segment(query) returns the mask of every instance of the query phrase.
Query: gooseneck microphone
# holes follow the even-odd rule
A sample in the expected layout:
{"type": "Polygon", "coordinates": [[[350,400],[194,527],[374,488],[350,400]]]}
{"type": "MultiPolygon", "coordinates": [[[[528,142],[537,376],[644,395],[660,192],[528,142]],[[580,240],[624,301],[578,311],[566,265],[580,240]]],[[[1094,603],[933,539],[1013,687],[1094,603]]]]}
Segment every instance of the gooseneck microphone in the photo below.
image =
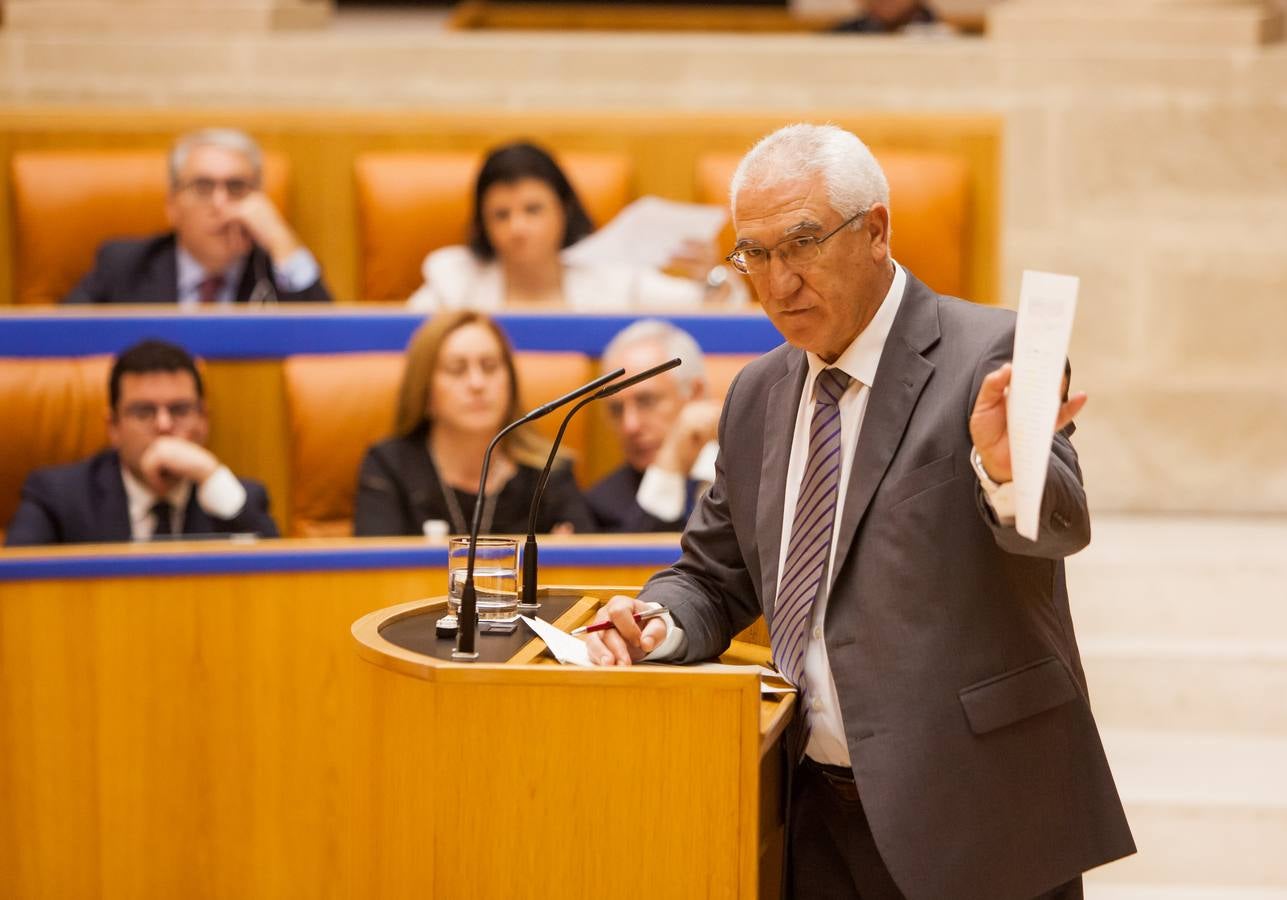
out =
{"type": "Polygon", "coordinates": [[[542,417],[585,394],[600,388],[624,374],[624,369],[617,369],[533,410],[506,426],[491,440],[484,455],[478,493],[474,507],[469,537],[470,541],[467,558],[466,577],[462,590],[458,619],[457,645],[452,654],[453,659],[471,661],[478,657],[475,647],[477,623],[477,601],[474,579],[476,548],[491,456],[495,447],[502,438],[517,428],[542,417]]]}
{"type": "Polygon", "coordinates": [[[529,528],[523,551],[522,599],[519,608],[525,612],[532,612],[539,608],[536,598],[538,563],[538,551],[535,533],[538,510],[559,446],[570,421],[576,413],[591,402],[608,397],[680,365],[681,358],[674,358],[618,382],[610,384],[576,404],[565,416],[558,430],[544,468],[536,486],[529,514],[529,528]]]}

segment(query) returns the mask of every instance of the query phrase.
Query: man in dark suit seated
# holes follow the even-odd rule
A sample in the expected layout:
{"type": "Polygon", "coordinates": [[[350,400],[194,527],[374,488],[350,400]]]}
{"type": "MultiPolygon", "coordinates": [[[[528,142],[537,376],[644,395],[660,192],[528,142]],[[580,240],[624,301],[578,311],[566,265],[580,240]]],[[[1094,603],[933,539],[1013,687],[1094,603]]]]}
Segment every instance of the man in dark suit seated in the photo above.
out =
{"type": "Polygon", "coordinates": [[[67,303],[131,303],[176,302],[186,305],[241,302],[331,301],[318,264],[261,189],[262,155],[257,143],[243,132],[227,129],[208,129],[181,136],[171,150],[169,162],[170,187],[165,211],[174,231],[147,239],[106,241],[98,250],[94,267],[63,301],[67,303]]]}
{"type": "Polygon", "coordinates": [[[161,536],[251,532],[266,536],[278,536],[277,528],[269,514],[266,489],[258,482],[238,479],[204,447],[208,433],[202,381],[191,356],[179,346],[147,339],[119,355],[110,372],[108,430],[112,448],[80,462],[37,470],[26,479],[20,504],[5,538],[8,546],[146,540],[161,536]]]}
{"type": "Polygon", "coordinates": [[[601,362],[606,372],[623,366],[630,375],[679,356],[683,362],[679,367],[623,391],[608,400],[607,410],[627,461],[591,488],[585,496],[603,532],[650,532],[682,530],[703,486],[714,479],[715,438],[720,406],[709,399],[701,348],[689,334],[667,322],[655,319],[638,321],[615,336],[605,350],[601,362]]]}

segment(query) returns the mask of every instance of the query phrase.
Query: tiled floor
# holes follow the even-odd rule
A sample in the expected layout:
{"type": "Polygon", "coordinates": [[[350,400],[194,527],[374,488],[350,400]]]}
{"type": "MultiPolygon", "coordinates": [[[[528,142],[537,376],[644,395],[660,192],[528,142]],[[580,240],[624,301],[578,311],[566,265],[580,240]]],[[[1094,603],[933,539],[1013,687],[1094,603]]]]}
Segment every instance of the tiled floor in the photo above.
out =
{"type": "Polygon", "coordinates": [[[1287,518],[1138,517],[1097,515],[1093,545],[1067,562],[1072,604],[1092,697],[1106,749],[1141,852],[1134,857],[1105,867],[1087,876],[1087,898],[1095,900],[1287,900],[1287,518]]]}

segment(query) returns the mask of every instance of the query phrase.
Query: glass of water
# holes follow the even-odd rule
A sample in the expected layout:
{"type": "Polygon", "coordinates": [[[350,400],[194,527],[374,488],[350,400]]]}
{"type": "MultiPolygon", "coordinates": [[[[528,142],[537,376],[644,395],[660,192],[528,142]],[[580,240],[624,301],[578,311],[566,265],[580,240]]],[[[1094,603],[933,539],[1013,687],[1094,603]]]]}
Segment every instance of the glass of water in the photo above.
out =
{"type": "MultiPolygon", "coordinates": [[[[518,548],[516,539],[499,537],[479,537],[475,554],[474,581],[479,621],[511,621],[517,619],[518,593],[518,548]]],[[[458,614],[467,572],[470,538],[457,536],[449,541],[449,585],[448,608],[452,615],[458,614]]]]}

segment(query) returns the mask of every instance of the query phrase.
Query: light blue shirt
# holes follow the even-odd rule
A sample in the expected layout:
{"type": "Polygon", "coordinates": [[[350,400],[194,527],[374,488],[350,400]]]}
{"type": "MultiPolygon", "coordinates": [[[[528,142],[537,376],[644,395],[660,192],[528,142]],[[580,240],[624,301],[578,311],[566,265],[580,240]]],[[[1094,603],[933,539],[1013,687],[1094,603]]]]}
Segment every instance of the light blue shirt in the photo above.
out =
{"type": "MultiPolygon", "coordinates": [[[[320,276],[320,267],[308,248],[301,247],[281,264],[272,266],[273,279],[277,290],[295,293],[304,290],[316,282],[320,276]]],[[[219,273],[209,273],[181,246],[176,243],[178,301],[180,305],[195,306],[200,304],[200,284],[210,275],[219,273]]],[[[237,288],[241,283],[249,257],[244,255],[233,261],[223,272],[224,282],[216,298],[217,304],[235,303],[237,288]]]]}

